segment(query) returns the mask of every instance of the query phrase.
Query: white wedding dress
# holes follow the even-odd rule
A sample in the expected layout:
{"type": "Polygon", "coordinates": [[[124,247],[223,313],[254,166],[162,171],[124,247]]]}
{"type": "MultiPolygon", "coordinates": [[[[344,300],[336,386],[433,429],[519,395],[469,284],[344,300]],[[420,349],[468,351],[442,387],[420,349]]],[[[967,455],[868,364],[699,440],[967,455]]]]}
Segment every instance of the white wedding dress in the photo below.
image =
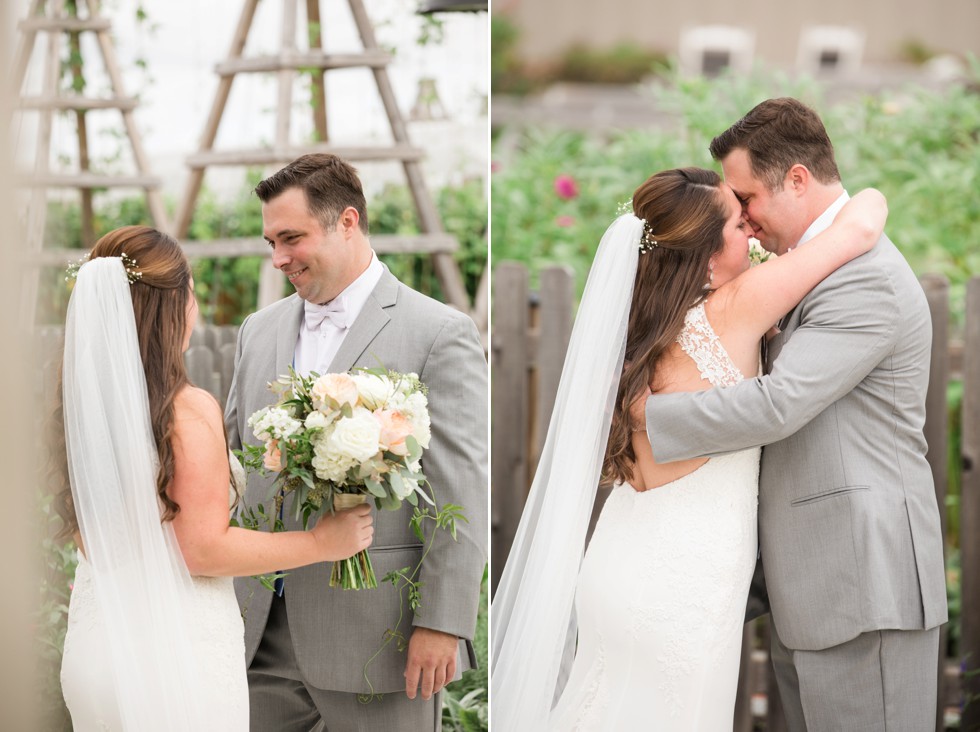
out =
{"type": "MultiPolygon", "coordinates": [[[[243,621],[234,591],[232,577],[193,577],[194,594],[192,611],[185,622],[195,653],[201,664],[201,678],[208,687],[207,696],[212,717],[221,718],[226,724],[219,729],[229,732],[247,731],[249,727],[249,705],[245,661],[243,621]]],[[[105,627],[94,591],[92,566],[79,551],[77,568],[70,600],[61,674],[63,695],[71,715],[74,732],[120,732],[123,728],[115,695],[105,627]]],[[[233,505],[244,490],[244,472],[239,462],[232,456],[230,463],[232,470],[231,501],[233,505]]],[[[173,699],[172,704],[181,705],[181,699],[173,699]]]]}
{"type": "MultiPolygon", "coordinates": [[[[581,566],[575,599],[578,627],[578,644],[568,681],[550,718],[548,727],[557,732],[602,730],[675,732],[718,732],[732,729],[743,625],[748,592],[757,557],[757,504],[760,449],[754,448],[711,459],[697,470],[668,484],[640,493],[626,483],[614,487],[604,506],[581,566]]],[[[735,384],[743,379],[708,323],[702,303],[689,311],[678,342],[697,365],[702,377],[716,387],[735,384]]]]}

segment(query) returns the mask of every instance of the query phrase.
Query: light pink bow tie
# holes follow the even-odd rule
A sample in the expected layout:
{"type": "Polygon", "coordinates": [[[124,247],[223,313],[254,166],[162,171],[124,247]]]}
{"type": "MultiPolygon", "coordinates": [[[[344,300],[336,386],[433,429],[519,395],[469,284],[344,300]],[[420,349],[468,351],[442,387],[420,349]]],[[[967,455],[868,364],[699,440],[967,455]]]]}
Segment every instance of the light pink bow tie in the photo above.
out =
{"type": "Polygon", "coordinates": [[[318,330],[324,320],[328,320],[336,327],[341,330],[346,330],[350,325],[350,313],[347,308],[347,297],[341,296],[325,304],[321,305],[305,302],[305,320],[307,328],[312,331],[318,330]]]}

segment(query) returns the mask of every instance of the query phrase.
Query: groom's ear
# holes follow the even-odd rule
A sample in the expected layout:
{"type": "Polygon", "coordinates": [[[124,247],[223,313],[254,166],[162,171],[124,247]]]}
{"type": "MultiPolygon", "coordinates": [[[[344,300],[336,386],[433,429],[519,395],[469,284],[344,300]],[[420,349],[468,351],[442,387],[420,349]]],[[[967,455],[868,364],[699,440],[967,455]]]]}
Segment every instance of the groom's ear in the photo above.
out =
{"type": "Polygon", "coordinates": [[[801,196],[805,194],[811,181],[811,175],[809,170],[802,164],[794,164],[787,173],[786,177],[786,181],[793,193],[797,196],[801,196]]]}
{"type": "Polygon", "coordinates": [[[348,236],[354,232],[358,227],[360,217],[358,211],[353,207],[346,207],[340,214],[338,218],[340,224],[345,235],[348,236]]]}

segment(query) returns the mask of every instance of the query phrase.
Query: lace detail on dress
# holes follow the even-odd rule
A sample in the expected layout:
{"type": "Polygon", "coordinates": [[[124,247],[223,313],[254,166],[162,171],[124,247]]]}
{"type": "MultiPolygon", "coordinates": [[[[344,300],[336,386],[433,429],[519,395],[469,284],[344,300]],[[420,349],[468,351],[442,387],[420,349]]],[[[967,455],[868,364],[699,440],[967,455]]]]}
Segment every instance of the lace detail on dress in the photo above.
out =
{"type": "Polygon", "coordinates": [[[687,311],[683,328],[676,340],[683,350],[695,363],[701,376],[715,387],[735,385],[745,378],[732,361],[707,319],[703,301],[687,311]]]}
{"type": "Polygon", "coordinates": [[[609,694],[606,683],[605,654],[600,636],[597,652],[591,670],[592,678],[584,696],[581,716],[573,728],[573,732],[587,732],[600,729],[603,718],[603,713],[608,705],[608,698],[609,694]]]}

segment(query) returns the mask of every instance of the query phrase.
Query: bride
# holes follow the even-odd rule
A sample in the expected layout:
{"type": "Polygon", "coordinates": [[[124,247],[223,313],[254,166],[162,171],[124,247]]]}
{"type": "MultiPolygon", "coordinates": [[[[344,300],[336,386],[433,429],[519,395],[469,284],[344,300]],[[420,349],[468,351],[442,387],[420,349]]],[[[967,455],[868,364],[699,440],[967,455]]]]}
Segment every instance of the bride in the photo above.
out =
{"type": "Polygon", "coordinates": [[[689,168],[656,173],[634,192],[633,213],[615,219],[600,243],[576,319],[547,439],[512,549],[492,604],[492,711],[494,727],[517,732],[543,730],[731,730],[746,602],[757,553],[758,447],[712,459],[656,464],[643,426],[633,427],[629,407],[649,394],[723,387],[760,374],[760,343],[766,333],[822,279],[847,261],[870,250],[883,230],[887,210],[882,194],[870,189],[853,197],[825,232],[804,247],[749,269],[748,248],[752,231],[732,190],[712,171],[689,168]],[[585,537],[600,477],[614,484],[583,559],[585,537]]]}
{"type": "Polygon", "coordinates": [[[189,384],[182,359],[198,314],[189,264],[174,239],[152,229],[128,226],[104,235],[78,270],[68,309],[63,374],[63,412],[67,479],[60,511],[79,548],[79,561],[70,604],[61,675],[63,692],[76,732],[101,731],[247,730],[249,713],[241,616],[230,576],[253,575],[351,556],[369,545],[374,531],[368,506],[321,518],[313,530],[277,533],[255,532],[229,526],[229,505],[236,497],[220,409],[213,397],[189,384]]]}

